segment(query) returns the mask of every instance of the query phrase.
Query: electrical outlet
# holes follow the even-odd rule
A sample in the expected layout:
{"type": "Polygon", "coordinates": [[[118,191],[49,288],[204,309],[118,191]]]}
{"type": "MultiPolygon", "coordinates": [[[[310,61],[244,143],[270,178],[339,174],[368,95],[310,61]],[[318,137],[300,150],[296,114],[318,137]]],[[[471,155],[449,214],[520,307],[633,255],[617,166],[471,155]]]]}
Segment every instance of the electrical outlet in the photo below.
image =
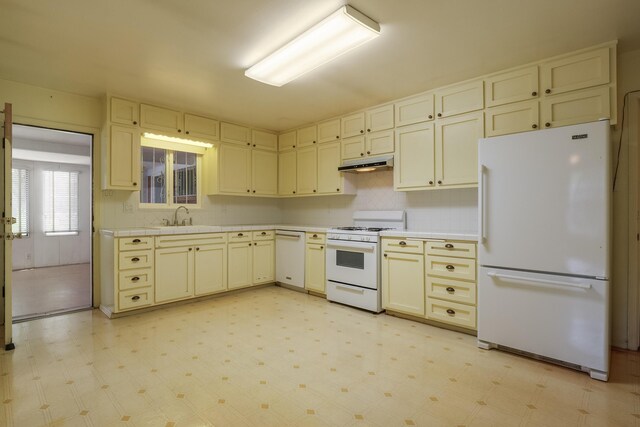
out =
{"type": "Polygon", "coordinates": [[[127,202],[123,202],[123,212],[126,213],[132,213],[133,211],[133,206],[131,203],[127,202]]]}

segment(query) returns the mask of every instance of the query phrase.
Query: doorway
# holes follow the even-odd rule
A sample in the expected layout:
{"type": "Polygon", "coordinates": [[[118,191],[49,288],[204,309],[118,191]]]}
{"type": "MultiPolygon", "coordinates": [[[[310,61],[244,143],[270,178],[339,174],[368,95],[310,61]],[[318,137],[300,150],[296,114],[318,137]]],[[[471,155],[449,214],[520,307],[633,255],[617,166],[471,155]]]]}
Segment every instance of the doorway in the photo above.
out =
{"type": "Polygon", "coordinates": [[[12,300],[14,321],[22,321],[72,311],[91,308],[92,304],[92,163],[92,135],[31,126],[13,125],[12,179],[12,212],[16,221],[11,228],[16,237],[13,241],[13,289],[12,300]]]}

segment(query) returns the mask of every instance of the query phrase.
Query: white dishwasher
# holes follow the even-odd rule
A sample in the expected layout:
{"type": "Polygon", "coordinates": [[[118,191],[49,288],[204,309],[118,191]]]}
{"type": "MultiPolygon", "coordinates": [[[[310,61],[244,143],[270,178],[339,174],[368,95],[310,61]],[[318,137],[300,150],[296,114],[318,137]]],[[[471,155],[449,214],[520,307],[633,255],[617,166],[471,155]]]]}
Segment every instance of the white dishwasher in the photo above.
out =
{"type": "Polygon", "coordinates": [[[282,284],[304,289],[305,269],[305,233],[301,231],[285,229],[276,229],[276,281],[282,284]]]}

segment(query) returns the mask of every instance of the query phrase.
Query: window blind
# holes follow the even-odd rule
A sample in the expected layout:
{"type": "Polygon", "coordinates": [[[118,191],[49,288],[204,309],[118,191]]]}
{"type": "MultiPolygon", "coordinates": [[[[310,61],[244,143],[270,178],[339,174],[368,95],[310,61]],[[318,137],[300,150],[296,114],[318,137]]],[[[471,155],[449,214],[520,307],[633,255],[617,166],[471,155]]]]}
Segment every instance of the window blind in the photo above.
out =
{"type": "Polygon", "coordinates": [[[51,235],[60,234],[75,234],[79,231],[78,224],[78,172],[58,171],[43,171],[44,203],[44,218],[43,225],[45,234],[51,235]]]}
{"type": "Polygon", "coordinates": [[[16,223],[12,224],[12,233],[17,234],[19,233],[24,236],[29,236],[29,182],[30,172],[28,169],[20,168],[12,168],[12,216],[16,219],[16,223]]]}

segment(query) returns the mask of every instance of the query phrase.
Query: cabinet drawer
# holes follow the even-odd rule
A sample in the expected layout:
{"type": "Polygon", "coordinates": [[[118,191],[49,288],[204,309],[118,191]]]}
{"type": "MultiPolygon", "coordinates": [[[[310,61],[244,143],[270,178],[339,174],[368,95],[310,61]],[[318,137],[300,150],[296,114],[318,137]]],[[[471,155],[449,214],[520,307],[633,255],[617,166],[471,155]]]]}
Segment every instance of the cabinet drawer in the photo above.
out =
{"type": "Polygon", "coordinates": [[[440,277],[426,276],[426,293],[428,297],[436,298],[448,301],[472,305],[476,305],[476,283],[472,282],[458,281],[441,278],[440,277]]]}
{"type": "Polygon", "coordinates": [[[471,329],[476,329],[476,309],[475,307],[442,300],[427,298],[426,317],[429,319],[459,326],[471,329]]]}
{"type": "Polygon", "coordinates": [[[134,309],[146,306],[152,305],[152,289],[150,286],[149,288],[120,292],[118,296],[118,305],[119,311],[134,309]]]}
{"type": "Polygon", "coordinates": [[[153,267],[153,251],[149,250],[143,251],[131,251],[123,252],[119,253],[119,269],[123,270],[128,269],[153,267]]]}
{"type": "Polygon", "coordinates": [[[428,255],[426,258],[427,263],[426,267],[426,271],[428,275],[438,276],[453,279],[457,279],[475,281],[476,277],[476,260],[470,259],[448,257],[432,256],[428,255]]]}
{"type": "Polygon", "coordinates": [[[382,244],[383,252],[394,252],[409,253],[424,254],[424,242],[420,240],[397,239],[395,238],[384,238],[382,244]]]}
{"type": "Polygon", "coordinates": [[[119,238],[118,248],[121,251],[139,250],[150,249],[153,247],[153,237],[129,237],[125,238],[119,238]]]}
{"type": "Polygon", "coordinates": [[[231,243],[246,242],[250,242],[252,239],[252,232],[250,231],[244,231],[240,232],[232,232],[228,233],[228,242],[231,243]]]}
{"type": "Polygon", "coordinates": [[[118,289],[121,291],[128,290],[136,288],[140,288],[147,287],[153,285],[153,269],[149,268],[145,269],[141,269],[120,271],[118,276],[119,280],[118,285],[118,289]]]}
{"type": "Polygon", "coordinates": [[[476,246],[474,243],[452,242],[442,242],[426,241],[426,253],[429,255],[458,257],[476,259],[476,246]]]}
{"type": "Polygon", "coordinates": [[[306,235],[306,242],[309,243],[313,243],[324,244],[326,241],[326,234],[322,233],[315,233],[307,232],[306,235]]]}
{"type": "Polygon", "coordinates": [[[252,238],[254,241],[273,240],[274,240],[274,230],[266,230],[262,231],[254,231],[252,234],[252,238]]]}

